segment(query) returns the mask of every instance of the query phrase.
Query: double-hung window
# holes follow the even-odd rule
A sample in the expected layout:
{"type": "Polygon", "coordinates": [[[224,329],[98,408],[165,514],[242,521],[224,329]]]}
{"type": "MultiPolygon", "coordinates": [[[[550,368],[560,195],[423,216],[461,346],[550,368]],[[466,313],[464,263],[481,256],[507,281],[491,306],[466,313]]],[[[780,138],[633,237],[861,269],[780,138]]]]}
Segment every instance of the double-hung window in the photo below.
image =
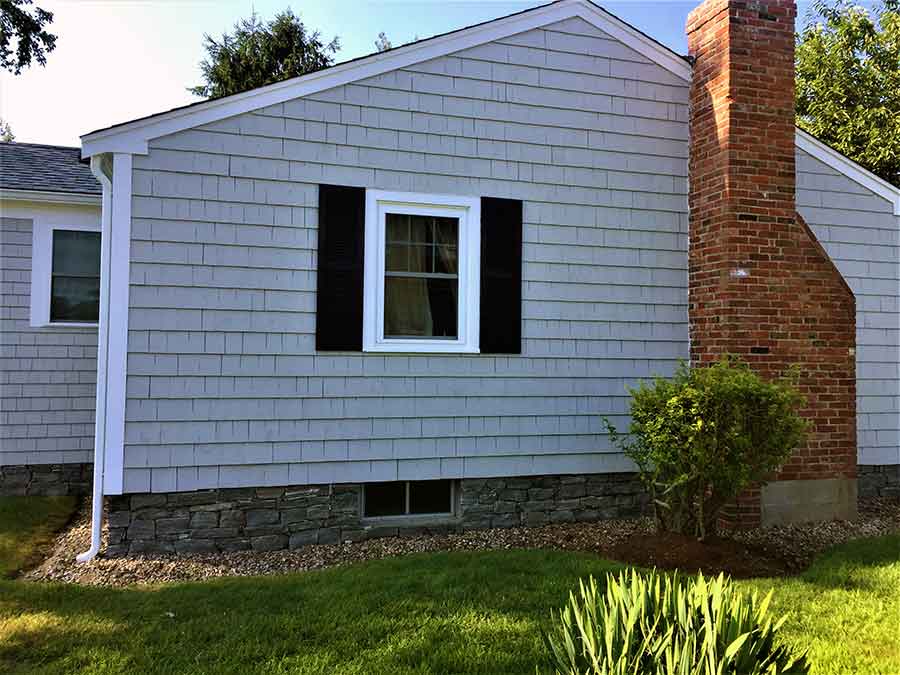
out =
{"type": "Polygon", "coordinates": [[[97,228],[71,225],[52,225],[35,221],[33,237],[31,324],[35,326],[56,325],[96,325],[99,315],[100,275],[100,233],[97,228]]]}
{"type": "Polygon", "coordinates": [[[395,192],[367,188],[324,184],[319,186],[316,309],[316,351],[420,353],[521,354],[522,245],[523,201],[491,196],[471,197],[395,192]]]}
{"type": "Polygon", "coordinates": [[[367,351],[424,352],[478,352],[480,244],[480,203],[478,199],[368,190],[366,209],[363,348],[367,351]]]}

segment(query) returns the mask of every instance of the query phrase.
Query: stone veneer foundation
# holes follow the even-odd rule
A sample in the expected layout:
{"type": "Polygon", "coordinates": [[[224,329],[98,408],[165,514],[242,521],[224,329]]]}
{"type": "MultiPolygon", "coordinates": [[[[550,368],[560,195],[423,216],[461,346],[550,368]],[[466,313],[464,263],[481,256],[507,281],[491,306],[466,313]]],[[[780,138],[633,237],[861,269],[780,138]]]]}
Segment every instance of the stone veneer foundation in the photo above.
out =
{"type": "Polygon", "coordinates": [[[900,498],[900,463],[891,465],[859,465],[858,470],[858,494],[860,498],[886,497],[893,498],[900,498]]]}
{"type": "Polygon", "coordinates": [[[151,553],[204,553],[243,550],[266,551],[387,536],[595,520],[637,516],[646,509],[649,500],[635,474],[623,474],[572,475],[459,480],[456,488],[456,514],[425,523],[420,519],[363,519],[360,512],[362,484],[345,484],[259,488],[236,488],[190,492],[107,496],[109,538],[105,556],[151,553]]]}
{"type": "Polygon", "coordinates": [[[0,496],[78,496],[88,494],[92,491],[92,465],[88,463],[71,463],[69,464],[22,465],[0,466],[0,496]]]}

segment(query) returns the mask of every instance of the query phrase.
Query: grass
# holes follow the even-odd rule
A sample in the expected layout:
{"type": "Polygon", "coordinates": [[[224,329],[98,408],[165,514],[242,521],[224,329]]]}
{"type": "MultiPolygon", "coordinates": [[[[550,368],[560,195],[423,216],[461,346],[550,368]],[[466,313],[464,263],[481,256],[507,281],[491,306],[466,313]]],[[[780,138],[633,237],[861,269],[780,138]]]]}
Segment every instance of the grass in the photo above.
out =
{"type": "MultiPolygon", "coordinates": [[[[113,589],[0,581],[0,673],[342,673],[534,673],[543,656],[540,634],[551,608],[560,607],[579,577],[618,570],[620,566],[589,555],[555,551],[510,551],[422,554],[291,576],[223,579],[205,582],[113,589]]],[[[792,612],[784,633],[797,648],[810,648],[816,674],[900,672],[900,536],[862,541],[833,550],[800,578],[740,581],[747,590],[776,588],[775,612],[792,612]]]]}
{"type": "Polygon", "coordinates": [[[9,578],[39,562],[42,553],[58,531],[71,519],[76,507],[76,500],[72,497],[25,497],[9,496],[0,498],[0,578],[9,578]]]}

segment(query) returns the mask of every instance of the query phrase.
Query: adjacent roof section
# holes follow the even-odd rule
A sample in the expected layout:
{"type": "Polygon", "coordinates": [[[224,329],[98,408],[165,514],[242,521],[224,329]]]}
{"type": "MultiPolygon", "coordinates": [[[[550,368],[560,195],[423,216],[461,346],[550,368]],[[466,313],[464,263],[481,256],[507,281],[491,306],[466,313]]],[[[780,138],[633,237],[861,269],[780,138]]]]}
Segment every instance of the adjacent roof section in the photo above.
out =
{"type": "Polygon", "coordinates": [[[204,101],[92,132],[82,136],[84,157],[106,152],[147,153],[148,141],[158,137],[332,88],[486,43],[570,18],[579,17],[686,81],[690,80],[691,66],[683,57],[588,0],[558,0],[552,3],[339,64],[301,76],[222,98],[204,101]]]}
{"type": "Polygon", "coordinates": [[[900,215],[900,189],[879,177],[847,157],[798,127],[796,131],[796,146],[835,169],[854,181],[887,200],[893,205],[895,215],[900,215]]]}
{"type": "Polygon", "coordinates": [[[74,195],[101,195],[101,185],[92,174],[90,166],[81,162],[81,148],[12,142],[12,143],[0,142],[0,193],[7,197],[13,193],[68,193],[74,195]]]}

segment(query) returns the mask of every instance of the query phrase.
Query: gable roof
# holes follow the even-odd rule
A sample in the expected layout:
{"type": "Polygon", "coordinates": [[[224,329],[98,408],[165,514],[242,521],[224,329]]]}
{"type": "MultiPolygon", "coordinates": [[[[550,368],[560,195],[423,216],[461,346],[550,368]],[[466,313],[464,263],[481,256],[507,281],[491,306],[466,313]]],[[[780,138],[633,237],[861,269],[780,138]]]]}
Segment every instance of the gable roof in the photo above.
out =
{"type": "Polygon", "coordinates": [[[570,18],[578,17],[588,22],[650,60],[687,81],[691,79],[691,66],[686,59],[589,0],[559,0],[551,3],[374,54],[337,64],[321,70],[233,95],[199,102],[82,135],[83,157],[105,152],[147,153],[147,142],[154,138],[322,91],[490,42],[570,18]]]}
{"type": "MultiPolygon", "coordinates": [[[[82,136],[82,157],[109,152],[147,154],[149,140],[357,81],[575,17],[581,18],[687,82],[691,80],[692,68],[688,57],[682,56],[589,0],[557,0],[548,4],[337,64],[318,71],[229,96],[197,102],[88,133],[82,136]]],[[[894,214],[900,215],[900,190],[797,127],[796,146],[894,204],[894,214]]]]}
{"type": "Polygon", "coordinates": [[[75,195],[101,195],[101,187],[88,165],[81,162],[81,150],[76,147],[69,147],[15,142],[9,143],[3,141],[0,145],[0,190],[3,196],[9,197],[15,192],[65,193],[75,195]]]}

